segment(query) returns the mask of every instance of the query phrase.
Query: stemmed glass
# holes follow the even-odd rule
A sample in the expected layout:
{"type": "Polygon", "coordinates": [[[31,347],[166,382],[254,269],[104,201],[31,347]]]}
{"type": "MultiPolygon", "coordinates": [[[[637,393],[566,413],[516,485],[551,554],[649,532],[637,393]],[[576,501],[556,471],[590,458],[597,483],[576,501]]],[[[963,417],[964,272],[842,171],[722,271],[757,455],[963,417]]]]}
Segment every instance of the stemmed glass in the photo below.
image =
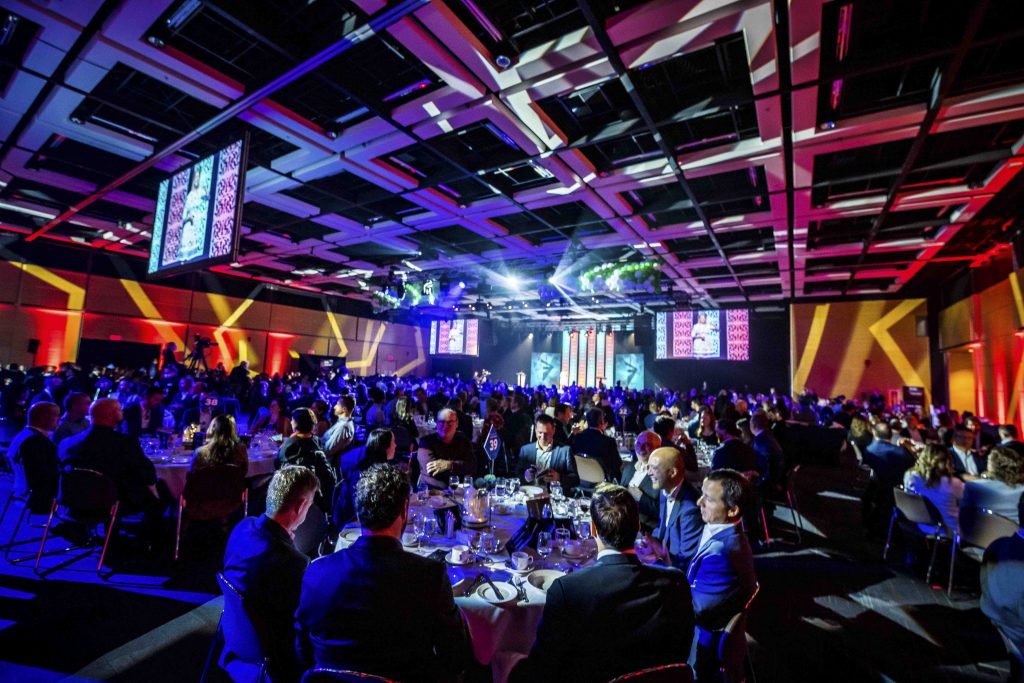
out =
{"type": "Polygon", "coordinates": [[[538,553],[544,560],[545,567],[547,565],[547,559],[550,555],[552,551],[552,540],[550,532],[539,532],[537,537],[536,548],[538,553]]]}
{"type": "Polygon", "coordinates": [[[418,514],[414,514],[412,518],[413,526],[413,530],[416,540],[418,550],[420,548],[424,536],[425,526],[425,516],[418,514]]]}
{"type": "Polygon", "coordinates": [[[424,521],[424,533],[425,539],[429,545],[430,540],[438,531],[438,520],[432,515],[427,515],[424,521]]]}
{"type": "Polygon", "coordinates": [[[460,478],[457,474],[449,477],[449,487],[451,490],[453,492],[457,490],[460,484],[460,478]]]}
{"type": "Polygon", "coordinates": [[[560,553],[564,555],[566,546],[571,536],[569,529],[563,528],[557,528],[554,533],[556,544],[560,553]]]}
{"type": "Polygon", "coordinates": [[[519,488],[520,484],[518,478],[508,478],[507,486],[510,497],[515,498],[519,488]]]}
{"type": "Polygon", "coordinates": [[[494,493],[495,497],[501,502],[504,502],[504,500],[507,495],[507,483],[506,479],[502,478],[497,478],[494,493]]]}
{"type": "Polygon", "coordinates": [[[580,540],[585,541],[589,539],[591,535],[591,529],[590,520],[585,518],[578,518],[576,521],[576,530],[580,540]]]}
{"type": "Polygon", "coordinates": [[[552,500],[557,501],[563,499],[563,490],[560,482],[554,481],[549,484],[549,490],[552,500]]]}

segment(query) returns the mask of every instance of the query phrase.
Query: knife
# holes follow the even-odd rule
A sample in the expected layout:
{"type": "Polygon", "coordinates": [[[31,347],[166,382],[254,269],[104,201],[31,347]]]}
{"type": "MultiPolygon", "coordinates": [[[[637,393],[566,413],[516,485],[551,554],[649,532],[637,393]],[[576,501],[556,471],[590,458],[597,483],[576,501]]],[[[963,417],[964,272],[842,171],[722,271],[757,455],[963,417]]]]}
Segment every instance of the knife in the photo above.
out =
{"type": "Polygon", "coordinates": [[[504,600],[503,594],[501,592],[494,582],[485,573],[481,573],[481,575],[487,584],[494,590],[495,594],[499,600],[504,600]]]}

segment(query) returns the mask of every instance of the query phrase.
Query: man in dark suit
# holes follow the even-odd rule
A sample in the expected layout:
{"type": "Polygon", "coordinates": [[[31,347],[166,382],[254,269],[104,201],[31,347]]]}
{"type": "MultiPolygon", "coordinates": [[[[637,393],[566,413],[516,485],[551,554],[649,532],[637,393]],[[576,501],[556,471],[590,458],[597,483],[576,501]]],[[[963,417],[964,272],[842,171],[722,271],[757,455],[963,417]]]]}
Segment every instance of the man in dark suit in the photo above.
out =
{"type": "Polygon", "coordinates": [[[762,483],[766,487],[783,486],[785,477],[785,460],[782,448],[770,430],[770,420],[764,412],[759,411],[750,417],[750,427],[753,435],[752,446],[757,458],[757,469],[760,474],[762,483]]]}
{"type": "Polygon", "coordinates": [[[892,435],[891,428],[883,420],[874,425],[873,430],[874,439],[867,447],[863,455],[863,460],[874,472],[876,478],[882,486],[889,489],[902,485],[904,474],[915,462],[915,458],[906,448],[891,443],[892,435]]]}
{"type": "MultiPolygon", "coordinates": [[[[305,519],[319,485],[311,469],[300,466],[286,466],[274,474],[267,491],[266,513],[258,517],[245,517],[235,527],[227,543],[223,573],[228,582],[242,594],[247,604],[266,628],[270,678],[275,681],[294,681],[300,679],[303,669],[296,656],[294,645],[294,615],[299,603],[302,581],[309,559],[294,546],[293,534],[305,519]]],[[[236,680],[255,678],[257,666],[241,660],[226,646],[221,657],[221,665],[236,680]]]]}
{"type": "Polygon", "coordinates": [[[37,513],[46,512],[57,495],[59,482],[59,461],[57,455],[57,448],[51,440],[50,435],[56,427],[60,413],[58,405],[48,402],[39,402],[31,406],[28,415],[29,424],[15,435],[7,450],[9,460],[14,464],[14,497],[28,502],[30,510],[37,513]]]}
{"type": "Polygon", "coordinates": [[[531,412],[528,407],[529,400],[523,393],[515,393],[510,402],[510,409],[503,415],[505,422],[501,434],[502,440],[508,446],[510,453],[515,453],[526,444],[530,442],[531,432],[533,425],[531,412]]]}
{"type": "Polygon", "coordinates": [[[554,415],[556,422],[555,443],[560,446],[565,445],[570,445],[573,434],[573,421],[574,415],[572,406],[567,403],[559,403],[555,408],[554,415]]]}
{"type": "Polygon", "coordinates": [[[90,411],[92,425],[88,431],[64,439],[59,446],[58,453],[63,466],[96,470],[111,478],[116,486],[123,511],[144,511],[151,532],[158,531],[161,516],[171,501],[165,485],[162,489],[157,489],[157,478],[153,463],[145,457],[137,439],[115,431],[123,418],[120,403],[114,398],[104,398],[93,402],[90,411]]]}
{"type": "Polygon", "coordinates": [[[694,619],[689,589],[682,572],[674,568],[644,565],[637,557],[633,545],[639,526],[639,509],[625,487],[609,484],[598,485],[591,503],[591,528],[598,545],[597,564],[557,579],[548,590],[543,615],[531,653],[514,671],[512,680],[598,682],[641,669],[681,661],[690,648],[693,635],[694,619]]]}
{"type": "Polygon", "coordinates": [[[627,463],[624,467],[620,484],[626,487],[638,505],[640,514],[640,523],[643,530],[649,532],[658,526],[660,507],[659,491],[655,490],[648,471],[650,454],[661,446],[661,439],[654,431],[643,431],[637,436],[634,446],[636,459],[627,463]]]}
{"type": "Polygon", "coordinates": [[[356,486],[355,507],[364,534],[350,547],[315,561],[306,572],[296,615],[297,649],[304,665],[359,671],[410,683],[452,680],[462,671],[469,655],[469,635],[454,600],[444,564],[404,551],[399,540],[409,513],[409,481],[405,473],[390,464],[378,464],[365,471],[356,486]]]}
{"type": "Polygon", "coordinates": [[[166,394],[162,388],[155,386],[150,386],[147,390],[143,400],[129,405],[123,411],[124,419],[121,426],[122,431],[131,437],[138,438],[143,435],[153,435],[163,426],[164,408],[162,404],[166,394]]]}
{"type": "Polygon", "coordinates": [[[998,432],[1000,440],[999,445],[1007,447],[1013,450],[1024,457],[1024,442],[1019,441],[1019,434],[1015,425],[1011,424],[1000,425],[998,432]]]}
{"type": "Polygon", "coordinates": [[[530,483],[546,484],[558,480],[567,494],[580,483],[575,460],[568,446],[558,446],[553,442],[556,426],[554,418],[542,413],[536,418],[535,425],[536,440],[522,447],[519,453],[517,476],[530,483]]]}
{"type": "MultiPolygon", "coordinates": [[[[1011,674],[1008,681],[1020,681],[1024,675],[1024,578],[1024,530],[1019,530],[1015,535],[995,540],[985,551],[980,577],[982,594],[981,601],[982,612],[991,619],[994,625],[1009,643],[1008,652],[1010,656],[1011,674]]],[[[1024,519],[1024,495],[1018,504],[1019,519],[1024,519]]]]}
{"type": "Polygon", "coordinates": [[[758,463],[757,455],[754,450],[740,439],[740,434],[735,422],[730,419],[724,418],[717,421],[716,426],[716,432],[721,442],[712,456],[712,469],[733,469],[741,472],[756,471],[758,463]]]}
{"type": "Polygon", "coordinates": [[[572,454],[586,455],[600,462],[604,470],[606,481],[615,482],[621,477],[622,462],[615,440],[603,434],[607,426],[605,412],[599,407],[588,409],[586,413],[587,429],[577,434],[572,440],[572,454]]]}
{"type": "Polygon", "coordinates": [[[449,401],[447,407],[455,412],[458,419],[458,426],[457,431],[471,441],[473,440],[473,422],[471,417],[463,411],[463,404],[461,399],[456,398],[449,401]]]}
{"type": "Polygon", "coordinates": [[[644,537],[644,544],[648,552],[667,564],[685,570],[696,551],[704,526],[697,504],[698,494],[685,479],[685,471],[680,453],[677,449],[662,447],[652,453],[648,462],[648,470],[654,489],[660,492],[659,524],[652,535],[644,537]]]}
{"type": "Polygon", "coordinates": [[[756,591],[757,583],[750,546],[740,526],[745,501],[749,499],[749,485],[743,475],[734,470],[712,470],[704,481],[699,501],[700,513],[705,525],[697,551],[688,568],[687,574],[691,589],[697,625],[696,672],[699,680],[712,680],[717,677],[720,665],[717,653],[722,631],[732,617],[744,609],[756,591]]]}

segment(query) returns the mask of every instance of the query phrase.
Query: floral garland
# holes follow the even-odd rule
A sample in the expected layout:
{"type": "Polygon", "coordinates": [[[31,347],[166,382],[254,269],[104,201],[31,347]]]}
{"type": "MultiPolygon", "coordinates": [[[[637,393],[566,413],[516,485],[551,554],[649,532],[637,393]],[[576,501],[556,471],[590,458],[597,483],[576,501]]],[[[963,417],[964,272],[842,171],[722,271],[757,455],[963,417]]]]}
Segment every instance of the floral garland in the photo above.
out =
{"type": "Polygon", "coordinates": [[[608,291],[618,292],[642,290],[652,292],[658,291],[660,285],[661,275],[660,267],[657,263],[645,261],[638,263],[614,263],[602,264],[583,273],[579,278],[580,290],[597,293],[608,291]]]}

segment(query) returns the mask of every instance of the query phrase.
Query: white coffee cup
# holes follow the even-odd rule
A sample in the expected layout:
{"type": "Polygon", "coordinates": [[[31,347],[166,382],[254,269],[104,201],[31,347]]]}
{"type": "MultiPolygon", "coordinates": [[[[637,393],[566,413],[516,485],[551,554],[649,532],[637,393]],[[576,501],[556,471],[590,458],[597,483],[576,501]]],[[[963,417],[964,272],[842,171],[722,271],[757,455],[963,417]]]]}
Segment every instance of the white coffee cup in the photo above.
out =
{"type": "Polygon", "coordinates": [[[470,548],[466,545],[454,545],[451,551],[451,558],[454,563],[463,563],[469,560],[470,554],[470,548]]]}
{"type": "Polygon", "coordinates": [[[511,560],[514,568],[519,571],[523,571],[529,568],[532,563],[532,558],[528,553],[519,551],[511,554],[511,560]]]}

